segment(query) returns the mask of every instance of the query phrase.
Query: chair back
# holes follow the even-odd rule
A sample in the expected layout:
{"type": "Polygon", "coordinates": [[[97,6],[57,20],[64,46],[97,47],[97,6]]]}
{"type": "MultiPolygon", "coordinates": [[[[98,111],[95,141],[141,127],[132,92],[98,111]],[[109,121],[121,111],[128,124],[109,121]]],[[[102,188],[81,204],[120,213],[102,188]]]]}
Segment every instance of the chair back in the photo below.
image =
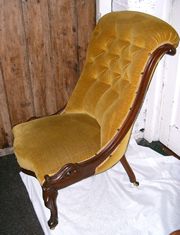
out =
{"type": "Polygon", "coordinates": [[[160,46],[166,44],[171,44],[177,47],[179,40],[178,34],[176,32],[169,24],[157,18],[140,12],[125,11],[123,12],[114,12],[106,15],[100,19],[94,31],[88,48],[86,60],[83,71],[75,89],[68,103],[66,110],[68,112],[86,112],[97,120],[101,128],[101,145],[104,146],[115,134],[126,118],[135,100],[144,70],[148,60],[152,53],[160,46]]]}

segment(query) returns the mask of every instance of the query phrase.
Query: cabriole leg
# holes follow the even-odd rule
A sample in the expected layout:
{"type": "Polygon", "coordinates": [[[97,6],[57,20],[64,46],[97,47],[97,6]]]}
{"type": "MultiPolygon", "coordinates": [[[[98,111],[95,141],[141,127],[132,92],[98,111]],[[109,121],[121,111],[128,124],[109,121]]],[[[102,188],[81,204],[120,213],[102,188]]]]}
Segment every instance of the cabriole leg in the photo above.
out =
{"type": "Polygon", "coordinates": [[[124,154],[123,156],[120,160],[121,163],[128,175],[130,182],[134,184],[135,186],[139,186],[139,182],[137,182],[136,177],[126,158],[124,154]]]}
{"type": "Polygon", "coordinates": [[[50,208],[50,214],[51,212],[50,218],[48,222],[48,224],[51,229],[55,228],[58,223],[58,217],[56,201],[58,193],[59,192],[55,189],[51,188],[47,188],[43,187],[43,197],[45,205],[49,210],[50,208]]]}

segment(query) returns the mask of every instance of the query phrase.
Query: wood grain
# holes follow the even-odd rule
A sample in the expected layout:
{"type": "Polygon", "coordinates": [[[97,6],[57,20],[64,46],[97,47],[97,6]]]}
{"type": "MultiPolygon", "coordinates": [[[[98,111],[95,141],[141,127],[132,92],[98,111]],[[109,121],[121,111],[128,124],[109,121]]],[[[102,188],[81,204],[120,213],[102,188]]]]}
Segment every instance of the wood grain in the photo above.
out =
{"type": "Polygon", "coordinates": [[[62,1],[54,0],[49,1],[49,14],[51,34],[52,52],[52,56],[53,72],[56,77],[56,91],[57,105],[59,110],[67,101],[76,83],[78,78],[77,69],[78,65],[77,54],[77,26],[75,16],[75,0],[60,0],[62,1]]]}
{"type": "Polygon", "coordinates": [[[42,116],[54,113],[57,109],[56,105],[55,88],[55,78],[52,73],[51,63],[50,58],[51,58],[50,31],[49,25],[48,10],[48,5],[47,0],[42,1],[32,0],[23,1],[22,7],[23,11],[24,25],[28,50],[29,67],[31,80],[35,111],[36,116],[42,116]]]}
{"type": "Polygon", "coordinates": [[[80,0],[76,1],[76,7],[77,11],[76,16],[77,14],[78,34],[78,57],[79,71],[81,74],[86,56],[86,52],[87,48],[91,35],[92,32],[95,26],[96,20],[96,1],[92,0],[80,0]]]}
{"type": "Polygon", "coordinates": [[[0,108],[1,106],[0,111],[0,146],[5,147],[3,148],[7,147],[12,144],[12,140],[11,125],[9,114],[9,107],[8,107],[6,91],[4,85],[3,76],[2,67],[0,63],[0,108]]]}
{"type": "Polygon", "coordinates": [[[25,121],[29,116],[33,115],[34,111],[31,90],[31,86],[29,78],[26,50],[24,30],[22,22],[20,2],[19,0],[15,0],[11,1],[10,0],[6,1],[1,0],[1,18],[3,18],[1,22],[0,48],[0,58],[3,70],[4,80],[4,85],[6,89],[7,99],[9,107],[9,114],[11,119],[12,125],[25,121]]]}
{"type": "Polygon", "coordinates": [[[95,0],[0,0],[0,62],[1,66],[0,83],[0,103],[1,107],[0,114],[0,148],[6,144],[12,145],[12,135],[11,130],[12,126],[30,119],[33,117],[39,117],[53,114],[62,108],[67,102],[75,86],[81,72],[90,35],[95,23],[95,0]]]}

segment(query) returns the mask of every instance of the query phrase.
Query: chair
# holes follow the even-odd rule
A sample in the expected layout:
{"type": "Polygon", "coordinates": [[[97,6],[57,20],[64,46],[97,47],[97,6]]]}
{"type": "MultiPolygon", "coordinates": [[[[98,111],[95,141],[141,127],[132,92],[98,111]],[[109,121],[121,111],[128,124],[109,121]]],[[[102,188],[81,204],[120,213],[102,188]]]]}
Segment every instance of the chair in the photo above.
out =
{"type": "Polygon", "coordinates": [[[131,133],[133,125],[141,106],[146,92],[155,69],[159,61],[164,54],[174,55],[179,42],[179,37],[175,30],[167,23],[155,17],[142,13],[130,11],[110,13],[102,17],[95,28],[88,48],[86,61],[82,73],[73,93],[67,105],[61,113],[51,116],[29,121],[18,125],[13,128],[14,138],[14,149],[17,160],[22,170],[37,177],[42,187],[45,205],[50,209],[51,215],[48,223],[51,229],[58,224],[56,200],[58,194],[58,190],[77,182],[88,177],[105,171],[120,161],[124,167],[128,175],[131,182],[137,184],[136,178],[125,157],[126,150],[131,133]]]}

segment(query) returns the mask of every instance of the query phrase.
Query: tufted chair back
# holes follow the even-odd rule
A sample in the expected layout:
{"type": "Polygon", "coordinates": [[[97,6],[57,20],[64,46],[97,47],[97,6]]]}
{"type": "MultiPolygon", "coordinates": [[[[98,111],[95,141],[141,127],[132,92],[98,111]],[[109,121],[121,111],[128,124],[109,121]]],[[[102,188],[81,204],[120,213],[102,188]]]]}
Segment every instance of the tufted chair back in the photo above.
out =
{"type": "Polygon", "coordinates": [[[100,19],[95,29],[90,42],[87,54],[85,65],[79,81],[69,101],[66,111],[69,112],[82,112],[87,113],[98,121],[101,128],[101,146],[105,145],[115,134],[118,128],[126,118],[136,96],[144,69],[149,57],[156,48],[166,43],[171,43],[176,47],[179,39],[177,34],[171,26],[163,21],[154,17],[143,13],[128,11],[120,12],[109,13],[100,19]]]}

